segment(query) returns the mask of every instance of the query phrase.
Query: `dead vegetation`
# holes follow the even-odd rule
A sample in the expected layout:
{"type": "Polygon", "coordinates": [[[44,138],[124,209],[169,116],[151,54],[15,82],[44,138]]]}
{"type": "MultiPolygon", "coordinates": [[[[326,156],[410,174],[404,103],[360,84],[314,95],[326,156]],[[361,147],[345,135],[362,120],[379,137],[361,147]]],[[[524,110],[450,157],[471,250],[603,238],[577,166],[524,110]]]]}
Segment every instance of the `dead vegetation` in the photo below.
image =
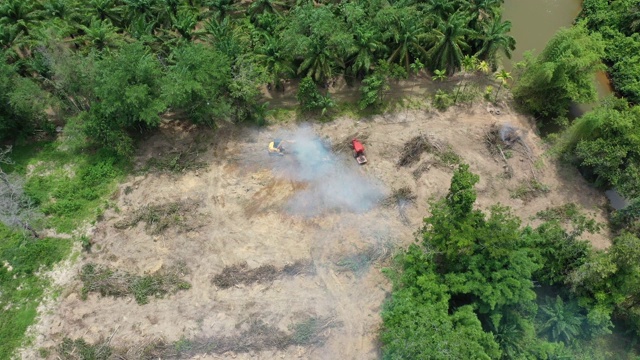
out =
{"type": "Polygon", "coordinates": [[[315,267],[311,261],[303,261],[299,260],[291,264],[286,264],[283,268],[279,269],[272,265],[263,265],[257,268],[249,269],[247,263],[243,263],[225,267],[221,273],[214,276],[212,280],[213,284],[220,288],[225,289],[241,284],[250,285],[256,283],[266,283],[271,282],[282,276],[293,276],[305,274],[315,274],[315,267]]]}
{"type": "Polygon", "coordinates": [[[133,296],[138,304],[142,305],[148,303],[150,296],[161,297],[167,294],[173,294],[180,290],[190,289],[191,285],[183,279],[190,272],[185,263],[180,262],[172,266],[163,267],[153,274],[141,276],[113,269],[109,267],[90,263],[83,266],[80,273],[80,278],[83,283],[83,287],[81,291],[83,299],[86,299],[89,293],[96,292],[104,296],[122,297],[133,296]]]}
{"type": "Polygon", "coordinates": [[[433,164],[433,163],[428,161],[424,161],[417,167],[412,172],[412,174],[415,180],[419,179],[422,175],[424,173],[428,171],[429,171],[433,164]]]}
{"type": "Polygon", "coordinates": [[[421,134],[412,138],[404,144],[400,158],[397,163],[397,167],[407,167],[419,161],[422,153],[427,152],[437,152],[435,153],[443,152],[446,147],[443,144],[429,136],[421,134]]]}
{"type": "Polygon", "coordinates": [[[410,222],[406,214],[407,207],[415,203],[417,197],[409,187],[403,187],[393,191],[391,195],[384,199],[382,203],[385,206],[390,207],[394,207],[398,209],[400,218],[405,225],[408,225],[410,222]]]}
{"type": "Polygon", "coordinates": [[[382,262],[391,256],[393,249],[393,242],[386,240],[378,241],[374,244],[369,245],[362,250],[357,252],[345,255],[339,258],[335,263],[339,272],[351,272],[358,276],[366,273],[371,265],[377,262],[382,262]]]}
{"type": "Polygon", "coordinates": [[[290,346],[303,346],[320,345],[326,341],[325,330],[339,325],[331,318],[324,317],[306,316],[301,321],[291,324],[287,331],[268,325],[264,321],[253,317],[237,326],[243,329],[240,333],[233,335],[205,338],[188,339],[184,338],[172,343],[159,339],[122,349],[115,348],[110,345],[110,339],[91,345],[83,339],[74,340],[67,338],[55,349],[57,358],[63,360],[101,360],[116,359],[139,360],[172,359],[189,359],[198,355],[234,353],[245,353],[253,351],[275,350],[283,350],[290,346]]]}
{"type": "Polygon", "coordinates": [[[175,147],[168,151],[157,155],[150,158],[143,167],[142,171],[146,171],[155,170],[160,172],[179,173],[201,169],[206,167],[207,163],[201,159],[201,155],[206,151],[206,147],[200,145],[198,141],[189,145],[189,148],[179,149],[175,147]]]}
{"type": "Polygon", "coordinates": [[[147,233],[151,235],[156,235],[162,233],[168,229],[173,227],[177,227],[183,231],[191,230],[197,227],[198,223],[194,215],[196,208],[200,205],[199,201],[186,200],[181,201],[152,205],[146,205],[134,211],[133,214],[115,223],[114,227],[118,229],[125,229],[134,227],[140,222],[144,222],[147,233]]]}

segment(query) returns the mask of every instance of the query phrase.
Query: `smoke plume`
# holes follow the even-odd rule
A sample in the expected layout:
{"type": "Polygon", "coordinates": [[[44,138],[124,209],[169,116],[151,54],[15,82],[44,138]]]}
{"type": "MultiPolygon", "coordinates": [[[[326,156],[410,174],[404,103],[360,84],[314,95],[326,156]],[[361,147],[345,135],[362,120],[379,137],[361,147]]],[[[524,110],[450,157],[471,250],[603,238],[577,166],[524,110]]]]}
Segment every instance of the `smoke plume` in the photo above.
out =
{"type": "Polygon", "coordinates": [[[278,175],[288,178],[294,181],[304,183],[306,186],[295,194],[289,201],[286,206],[287,211],[294,215],[309,216],[315,216],[328,211],[364,212],[374,207],[385,195],[384,187],[377,181],[367,176],[363,170],[352,157],[337,155],[331,151],[331,145],[329,141],[321,138],[309,127],[302,127],[297,130],[282,137],[284,141],[289,139],[292,143],[285,143],[287,155],[282,160],[278,162],[275,170],[278,175]]]}

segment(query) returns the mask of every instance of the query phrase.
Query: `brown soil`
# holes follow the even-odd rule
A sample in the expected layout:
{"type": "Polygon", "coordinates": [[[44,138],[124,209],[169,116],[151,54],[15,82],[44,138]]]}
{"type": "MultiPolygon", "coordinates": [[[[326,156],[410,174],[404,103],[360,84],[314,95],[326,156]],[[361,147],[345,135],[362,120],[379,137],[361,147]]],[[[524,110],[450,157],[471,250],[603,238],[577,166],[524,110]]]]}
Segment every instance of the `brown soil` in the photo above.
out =
{"type": "MultiPolygon", "coordinates": [[[[279,162],[292,161],[290,156],[268,157],[266,149],[269,140],[298,126],[293,123],[277,124],[259,130],[227,126],[206,137],[206,150],[197,161],[205,161],[206,167],[177,174],[154,172],[132,178],[122,184],[116,202],[120,212],[107,212],[104,219],[93,230],[94,252],[82,256],[76,267],[89,262],[106,265],[134,274],[151,274],[168,265],[183,261],[190,270],[185,279],[192,287],[141,306],[130,298],[113,298],[90,294],[86,302],[80,298],[81,284],[76,278],[67,282],[61,296],[41,315],[40,322],[33,327],[34,344],[22,352],[23,358],[37,358],[37,348],[58,346],[64,337],[83,338],[92,344],[111,337],[111,346],[134,347],[161,339],[166,345],[181,339],[235,339],[251,328],[245,324],[267,324],[276,338],[286,336],[301,318],[335,319],[334,325],[322,328],[322,342],[284,346],[262,346],[207,355],[193,355],[198,359],[379,359],[378,337],[381,307],[392,286],[379,269],[385,256],[367,249],[386,249],[386,243],[400,248],[412,242],[423,217],[428,214],[428,200],[446,195],[453,169],[428,150],[408,166],[398,167],[404,144],[420,133],[448,146],[480,176],[477,206],[484,209],[496,203],[511,206],[524,223],[537,223],[530,218],[540,210],[572,202],[596,216],[603,223],[605,197],[587,184],[574,169],[562,166],[545,154],[545,147],[525,117],[503,107],[499,116],[489,112],[483,103],[467,108],[455,108],[443,113],[409,110],[362,119],[340,118],[326,124],[310,124],[319,136],[331,139],[333,144],[344,141],[354,134],[368,134],[365,145],[369,163],[357,169],[362,176],[378,179],[391,195],[396,188],[410,195],[411,201],[399,211],[398,206],[378,206],[364,213],[330,212],[313,217],[300,217],[285,211],[285,202],[307,185],[302,181],[287,180],[276,173],[279,162]],[[143,223],[121,230],[114,226],[133,215],[144,205],[188,202],[203,219],[197,228],[169,227],[159,234],[146,231],[143,223]],[[485,143],[486,130],[494,123],[508,123],[521,130],[523,140],[531,150],[532,160],[516,149],[506,161],[513,172],[511,179],[505,176],[503,157],[491,153],[485,143]],[[511,193],[534,176],[551,190],[526,202],[511,197],[511,193]],[[211,283],[215,276],[238,264],[246,264],[237,269],[243,277],[248,273],[256,278],[220,287],[211,283]],[[314,271],[280,272],[299,261],[313,265],[314,271]],[[372,261],[362,274],[344,270],[346,264],[372,261]]],[[[202,139],[203,129],[178,129],[166,124],[160,132],[147,140],[137,160],[141,164],[183,145],[186,149],[197,135],[202,139]]],[[[588,236],[595,248],[608,247],[608,233],[588,236]]],[[[346,154],[340,159],[347,163],[356,161],[346,154]]],[[[261,332],[261,345],[271,341],[261,332]]]]}

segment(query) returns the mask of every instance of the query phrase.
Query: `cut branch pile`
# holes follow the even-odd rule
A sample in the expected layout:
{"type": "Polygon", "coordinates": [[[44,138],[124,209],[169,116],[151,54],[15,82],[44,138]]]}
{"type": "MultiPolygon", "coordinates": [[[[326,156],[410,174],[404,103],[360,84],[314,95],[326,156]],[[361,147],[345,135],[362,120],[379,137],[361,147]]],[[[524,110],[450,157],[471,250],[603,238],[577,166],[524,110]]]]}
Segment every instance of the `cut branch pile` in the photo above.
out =
{"type": "Polygon", "coordinates": [[[404,144],[400,158],[397,164],[398,167],[406,167],[418,162],[423,152],[427,152],[442,153],[448,149],[445,145],[429,136],[422,134],[414,137],[404,144]]]}

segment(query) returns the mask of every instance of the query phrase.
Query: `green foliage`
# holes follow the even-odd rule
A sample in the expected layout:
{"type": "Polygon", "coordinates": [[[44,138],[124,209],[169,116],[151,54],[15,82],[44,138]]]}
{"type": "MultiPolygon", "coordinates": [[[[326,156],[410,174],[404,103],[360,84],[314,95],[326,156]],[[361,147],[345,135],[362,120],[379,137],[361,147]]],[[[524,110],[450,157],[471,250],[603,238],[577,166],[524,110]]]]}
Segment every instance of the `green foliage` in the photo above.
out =
{"type": "Polygon", "coordinates": [[[22,344],[24,333],[29,325],[33,322],[37,314],[36,310],[48,284],[47,280],[36,275],[41,270],[50,269],[53,265],[67,256],[71,250],[72,240],[48,238],[35,240],[18,232],[13,232],[0,223],[0,262],[4,265],[0,267],[0,306],[3,310],[0,314],[0,358],[7,359],[11,358],[12,352],[22,344]]]}
{"type": "Polygon", "coordinates": [[[640,37],[638,33],[640,22],[640,8],[635,0],[616,0],[612,1],[602,0],[585,0],[580,17],[585,21],[587,26],[593,33],[602,35],[605,42],[605,54],[604,59],[608,67],[608,74],[617,93],[635,103],[640,102],[640,68],[639,64],[640,44],[640,37]]]}
{"type": "Polygon", "coordinates": [[[330,97],[329,95],[322,95],[313,81],[310,77],[305,77],[300,83],[297,95],[298,100],[303,111],[320,111],[323,115],[329,109],[335,105],[334,101],[330,97]]]}
{"type": "Polygon", "coordinates": [[[441,111],[444,111],[454,104],[454,99],[452,95],[441,89],[436,91],[433,97],[432,103],[435,108],[441,111]]]}
{"type": "Polygon", "coordinates": [[[555,300],[547,298],[547,304],[540,307],[540,311],[542,315],[543,321],[540,331],[548,335],[552,341],[562,341],[565,343],[569,343],[581,335],[581,328],[585,318],[579,314],[579,308],[575,302],[565,303],[558,295],[555,300]]]}
{"type": "Polygon", "coordinates": [[[230,61],[225,55],[214,49],[200,44],[186,44],[174,49],[172,59],[175,64],[170,67],[164,82],[163,95],[166,99],[166,103],[173,109],[184,112],[194,123],[213,125],[216,118],[227,118],[231,112],[231,105],[225,95],[231,75],[230,61]]]}
{"type": "Polygon", "coordinates": [[[613,226],[619,231],[627,231],[640,237],[640,198],[634,198],[628,205],[622,209],[616,210],[612,215],[611,221],[613,226]]]}
{"type": "Polygon", "coordinates": [[[5,56],[0,50],[0,140],[12,137],[26,136],[32,134],[35,129],[46,127],[46,119],[45,110],[49,103],[48,94],[41,90],[35,82],[27,78],[23,78],[18,75],[16,67],[5,62],[5,56]]]}
{"type": "Polygon", "coordinates": [[[363,79],[360,89],[362,95],[359,104],[360,111],[370,106],[381,106],[385,94],[390,88],[388,83],[390,78],[395,79],[403,78],[407,76],[407,74],[403,68],[395,64],[391,64],[385,61],[380,60],[372,73],[363,79]]]}
{"type": "Polygon", "coordinates": [[[104,57],[96,62],[96,75],[95,94],[97,102],[92,105],[86,121],[86,135],[104,146],[114,149],[119,155],[129,155],[133,150],[132,140],[126,132],[138,128],[153,128],[160,124],[160,114],[166,109],[166,105],[160,96],[163,82],[163,74],[159,63],[146,47],[140,43],[136,42],[122,47],[114,53],[106,53],[104,57]]]}
{"type": "Polygon", "coordinates": [[[640,109],[636,107],[630,107],[624,99],[610,99],[602,105],[578,119],[567,132],[566,139],[565,152],[573,155],[578,165],[587,169],[593,174],[596,184],[605,187],[614,187],[624,195],[631,198],[640,195],[640,109]]]}
{"type": "Polygon", "coordinates": [[[437,274],[432,270],[432,259],[414,244],[401,256],[402,270],[399,281],[394,285],[394,292],[390,300],[386,303],[382,314],[384,327],[381,337],[383,344],[383,359],[412,359],[431,358],[435,359],[458,358],[491,359],[499,356],[500,350],[492,335],[484,332],[480,323],[471,306],[463,306],[449,313],[449,302],[450,298],[446,284],[438,280],[437,274]]]}
{"type": "Polygon", "coordinates": [[[572,102],[583,103],[594,101],[596,96],[596,92],[593,79],[595,72],[602,69],[601,59],[604,55],[604,44],[600,35],[590,35],[584,24],[579,24],[567,29],[562,29],[556,33],[539,56],[535,57],[529,55],[526,59],[526,66],[514,90],[514,97],[527,111],[550,118],[562,116],[568,113],[569,106],[572,102]]]}

